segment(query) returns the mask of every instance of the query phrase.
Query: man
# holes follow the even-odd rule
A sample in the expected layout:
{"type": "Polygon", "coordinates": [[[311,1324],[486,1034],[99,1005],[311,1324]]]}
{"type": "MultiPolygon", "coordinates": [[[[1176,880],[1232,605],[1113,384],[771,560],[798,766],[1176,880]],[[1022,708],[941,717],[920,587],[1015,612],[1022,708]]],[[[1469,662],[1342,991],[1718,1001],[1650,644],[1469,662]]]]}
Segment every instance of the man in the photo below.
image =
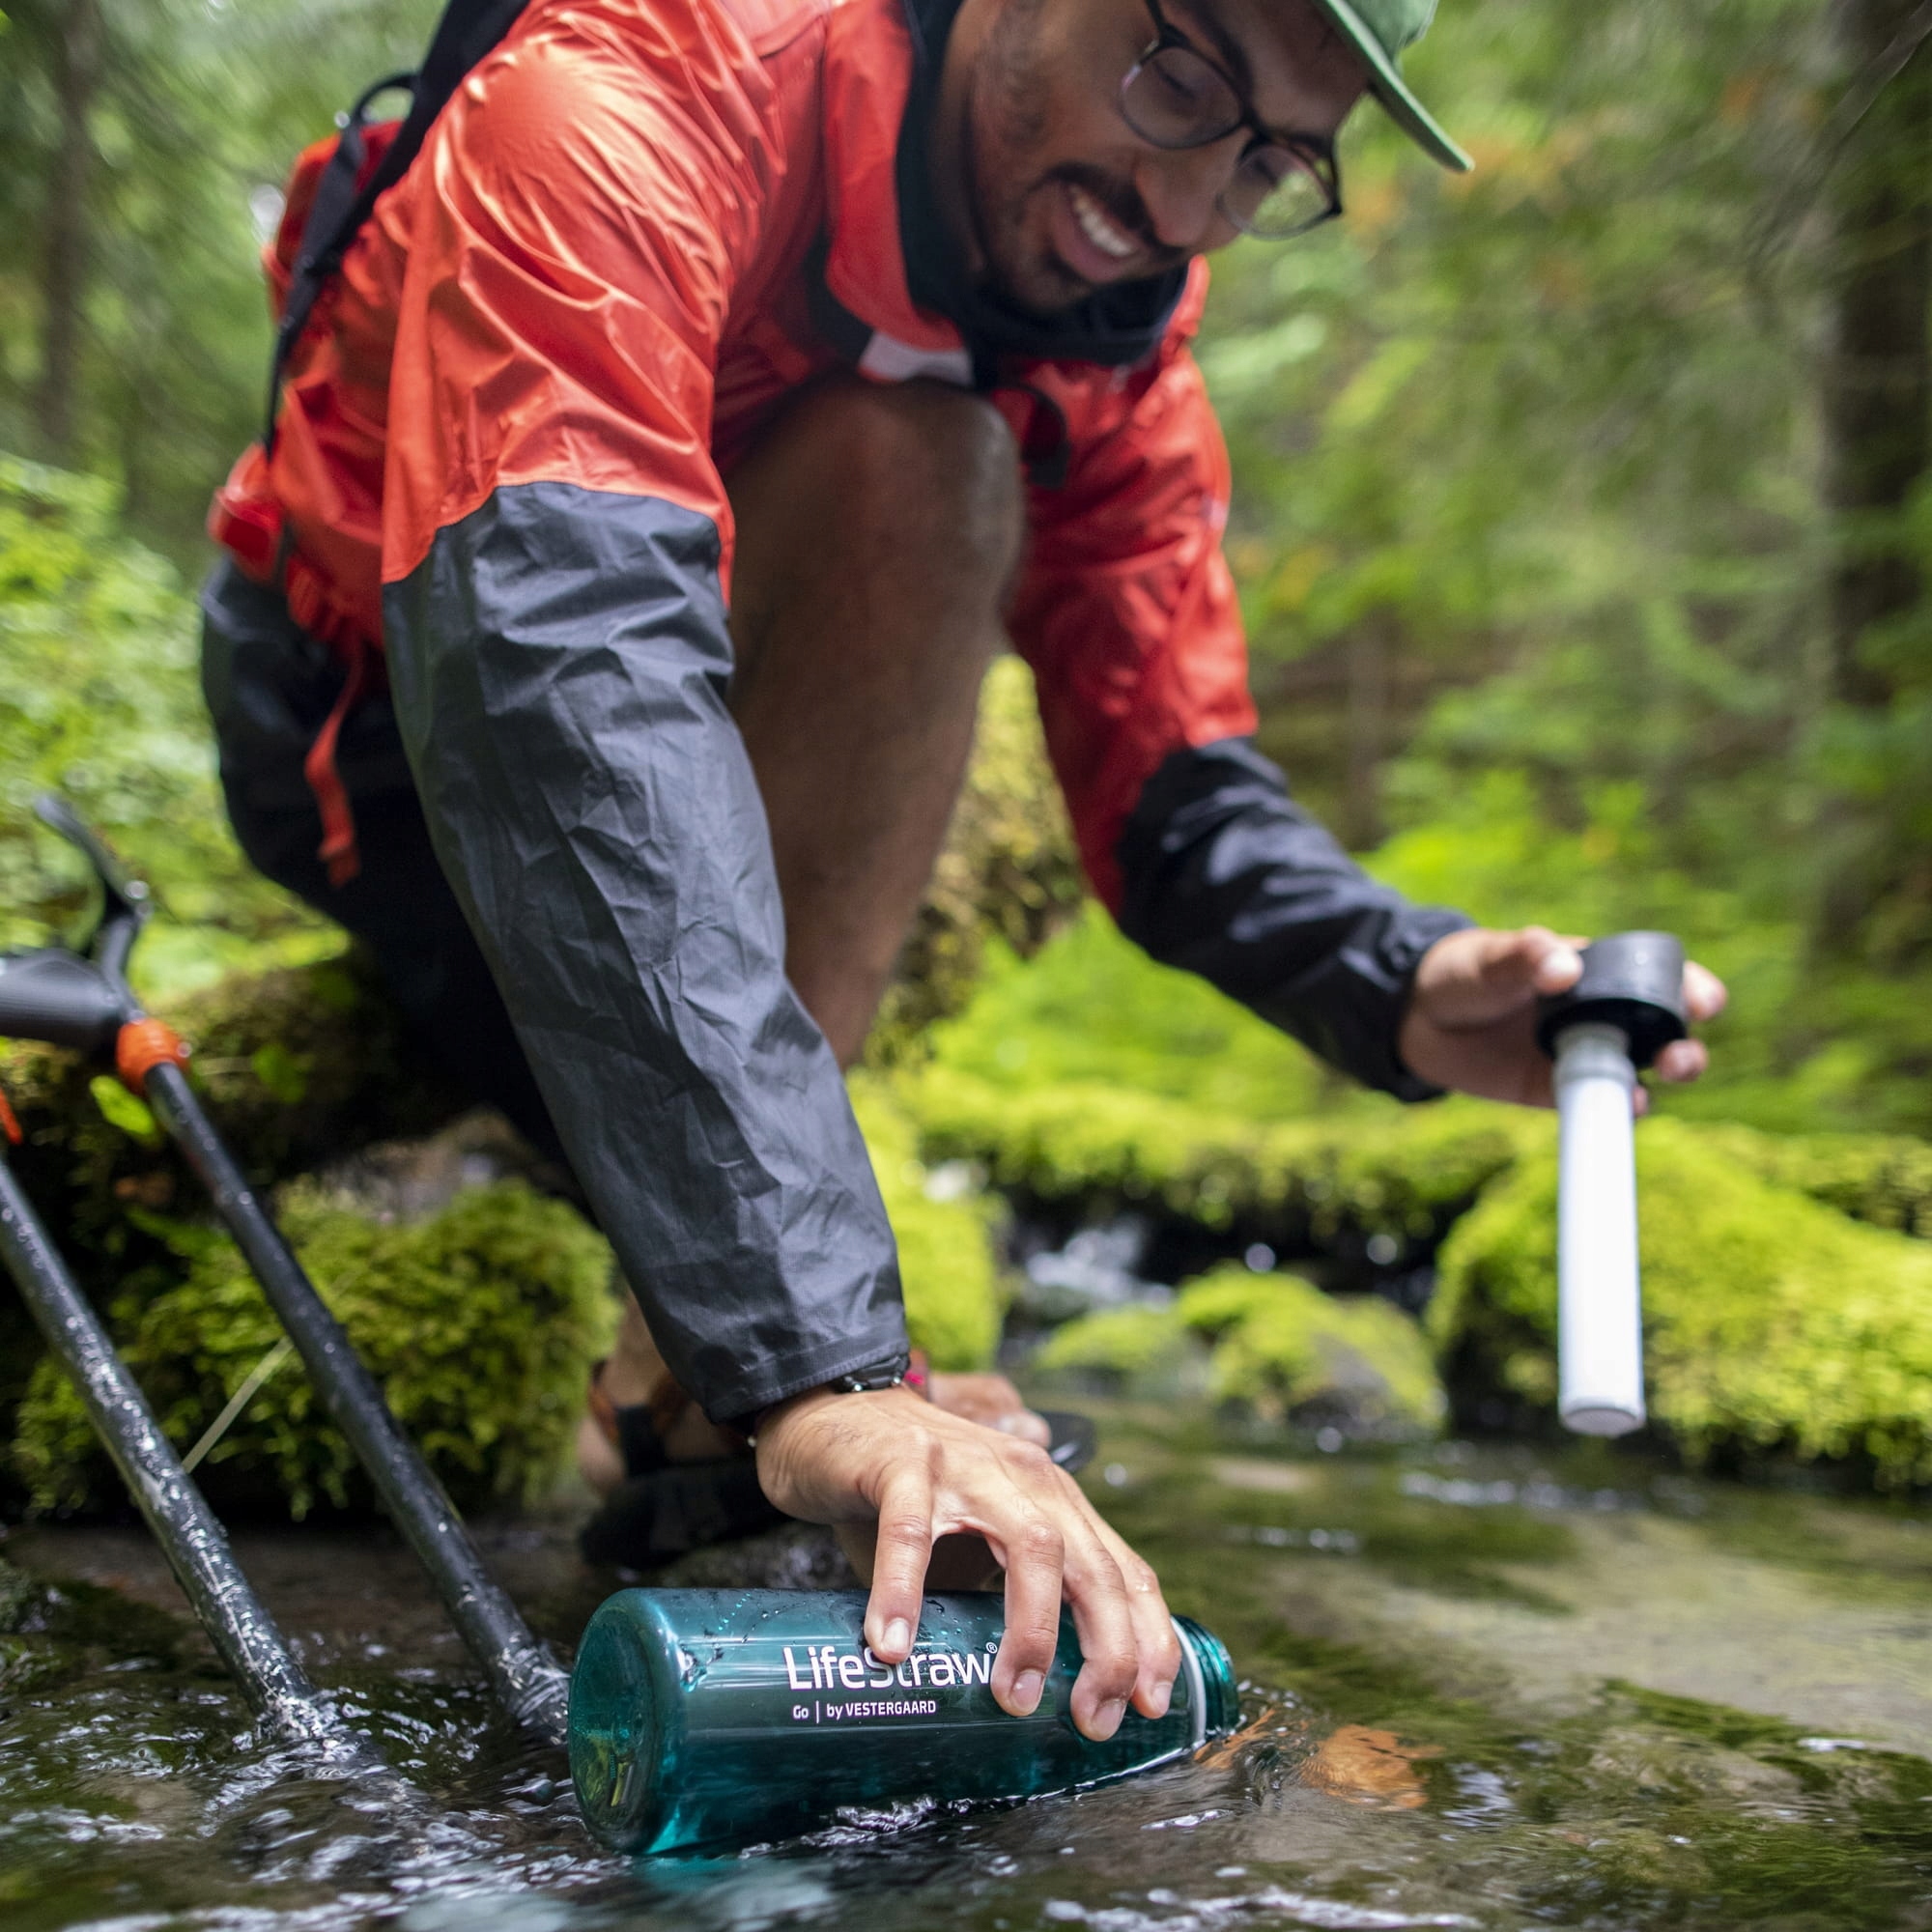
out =
{"type": "MultiPolygon", "coordinates": [[[[1012,1712],[1037,1702],[1065,1596],[1085,1652],[1072,1715],[1090,1736],[1165,1708],[1179,1656],[1156,1580],[983,1383],[929,1403],[899,1383],[907,1356],[892,1239],[842,1090],[944,831],[967,756],[980,674],[1009,637],[1028,658],[1091,879],[1133,939],[1216,982],[1364,1080],[1415,1099],[1444,1088],[1547,1101],[1529,1010],[1577,973],[1575,950],[1547,932],[1485,933],[1366,881],[1255,753],[1236,600],[1217,542],[1229,494],[1225,456],[1186,345],[1206,293],[1201,255],[1246,230],[1286,237],[1340,211],[1334,136],[1366,87],[1438,161],[1465,164],[1395,72],[1426,0],[538,0],[452,98],[408,175],[384,196],[291,356],[272,452],[244,455],[214,514],[234,559],[209,586],[207,682],[236,829],[257,864],[369,940],[407,1010],[536,1138],[561,1150],[614,1247],[668,1371],[713,1422],[753,1433],[765,1493],[792,1514],[876,1536],[867,1636],[886,1661],[907,1655],[935,1542],[980,1536],[1005,1569],[1009,1623],[992,1688],[1012,1712]]],[[[1690,1078],[1703,1054],[1684,1043],[1661,1070],[1690,1078]]],[[[1693,975],[1700,1015],[1721,995],[1693,975]]]]}

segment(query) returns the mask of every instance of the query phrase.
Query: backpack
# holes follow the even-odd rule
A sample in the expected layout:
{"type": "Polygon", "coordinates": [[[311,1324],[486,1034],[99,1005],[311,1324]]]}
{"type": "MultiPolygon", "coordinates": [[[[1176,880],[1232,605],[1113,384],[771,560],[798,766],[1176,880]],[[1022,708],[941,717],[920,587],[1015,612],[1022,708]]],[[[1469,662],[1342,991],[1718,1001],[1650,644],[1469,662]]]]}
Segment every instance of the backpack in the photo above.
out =
{"type": "Polygon", "coordinates": [[[419,71],[387,75],[365,90],[347,112],[336,116],[337,137],[303,156],[291,181],[282,238],[277,250],[288,277],[271,355],[263,448],[272,454],[280,392],[289,356],[315,306],[384,191],[400,180],[415,157],[433,123],[465,76],[499,43],[528,0],[447,0],[419,71]],[[411,93],[412,104],[401,122],[370,127],[370,108],[382,95],[398,89],[411,93]]]}

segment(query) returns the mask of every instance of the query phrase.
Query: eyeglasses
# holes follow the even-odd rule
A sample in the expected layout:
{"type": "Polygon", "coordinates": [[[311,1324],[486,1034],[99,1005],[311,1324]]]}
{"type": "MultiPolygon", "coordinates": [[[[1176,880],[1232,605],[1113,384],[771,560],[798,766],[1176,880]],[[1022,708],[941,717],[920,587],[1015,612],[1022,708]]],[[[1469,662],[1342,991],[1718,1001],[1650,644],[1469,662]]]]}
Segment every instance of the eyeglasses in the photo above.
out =
{"type": "Polygon", "coordinates": [[[1319,135],[1282,135],[1265,128],[1253,115],[1233,79],[1164,17],[1157,0],[1146,0],[1158,33],[1121,82],[1121,112],[1133,132],[1158,149],[1181,151],[1210,146],[1244,127],[1253,134],[1232,180],[1215,201],[1219,212],[1240,232],[1278,241],[1303,233],[1342,213],[1338,160],[1331,141],[1319,135]]]}

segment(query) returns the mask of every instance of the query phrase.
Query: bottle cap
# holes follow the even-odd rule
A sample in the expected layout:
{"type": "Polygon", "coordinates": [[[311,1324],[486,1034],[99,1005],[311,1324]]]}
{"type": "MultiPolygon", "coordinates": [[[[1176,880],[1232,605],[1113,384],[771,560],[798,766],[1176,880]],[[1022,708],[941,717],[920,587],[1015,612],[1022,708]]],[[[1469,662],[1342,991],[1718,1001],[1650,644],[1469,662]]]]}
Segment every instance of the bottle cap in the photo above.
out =
{"type": "Polygon", "coordinates": [[[1605,937],[1582,949],[1583,972],[1574,987],[1539,1002],[1537,1039],[1544,1052],[1553,1057],[1558,1037],[1574,1025],[1592,1022],[1616,1026],[1629,1037],[1629,1058],[1638,1070],[1650,1065],[1663,1046],[1688,1036],[1682,987],[1685,953],[1675,935],[1653,931],[1633,931],[1605,937]]]}

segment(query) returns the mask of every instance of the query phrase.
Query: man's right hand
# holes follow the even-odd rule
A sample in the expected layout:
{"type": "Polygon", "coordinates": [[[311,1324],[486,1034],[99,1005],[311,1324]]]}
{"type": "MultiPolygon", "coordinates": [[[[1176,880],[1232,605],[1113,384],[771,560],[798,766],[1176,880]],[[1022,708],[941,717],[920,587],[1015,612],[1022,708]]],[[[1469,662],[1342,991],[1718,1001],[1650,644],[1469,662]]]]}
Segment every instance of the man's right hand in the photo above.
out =
{"type": "Polygon", "coordinates": [[[1083,1734],[1098,1741],[1114,1734],[1129,1699],[1149,1719],[1165,1714],[1179,1662],[1179,1642],[1156,1577],[1038,1445],[942,1411],[907,1389],[893,1388],[864,1393],[812,1390],[774,1408],[759,1422],[756,1452],[760,1484],[775,1506],[797,1518],[833,1525],[876,1525],[877,1554],[865,1625],[867,1641],[883,1662],[899,1663],[910,1654],[917,1634],[926,1572],[935,1540],[959,1533],[982,1536],[1006,1573],[1007,1624],[990,1685],[1001,1707],[1019,1717],[1037,1708],[1057,1647],[1062,1592],[1073,1616],[1084,1661],[1072,1696],[1072,1719],[1083,1734]]]}

